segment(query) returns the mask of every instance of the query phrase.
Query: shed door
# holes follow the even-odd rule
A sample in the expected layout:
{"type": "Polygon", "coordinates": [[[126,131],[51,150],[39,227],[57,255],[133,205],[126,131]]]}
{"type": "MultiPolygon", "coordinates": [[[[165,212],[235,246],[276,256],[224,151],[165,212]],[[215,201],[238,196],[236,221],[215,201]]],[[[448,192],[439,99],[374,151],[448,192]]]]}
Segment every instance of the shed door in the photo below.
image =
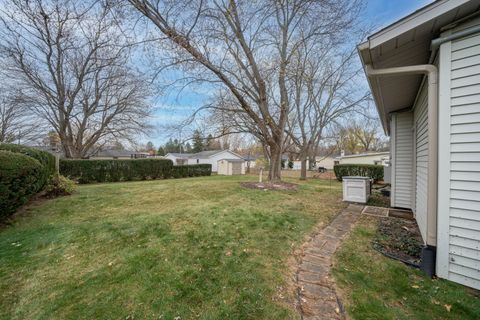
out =
{"type": "Polygon", "coordinates": [[[241,175],[242,163],[240,162],[232,162],[232,174],[235,175],[241,175]]]}

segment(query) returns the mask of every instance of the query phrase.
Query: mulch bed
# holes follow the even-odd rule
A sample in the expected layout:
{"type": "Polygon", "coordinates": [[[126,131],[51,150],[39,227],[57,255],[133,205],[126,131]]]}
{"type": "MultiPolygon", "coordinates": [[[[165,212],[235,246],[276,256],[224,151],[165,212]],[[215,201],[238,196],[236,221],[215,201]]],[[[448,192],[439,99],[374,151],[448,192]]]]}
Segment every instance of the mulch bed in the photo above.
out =
{"type": "Polygon", "coordinates": [[[389,217],[380,220],[376,235],[373,241],[373,247],[378,251],[387,256],[401,261],[409,265],[418,267],[420,263],[420,259],[421,245],[423,244],[420,232],[416,223],[414,220],[408,220],[400,218],[389,217]]]}
{"type": "Polygon", "coordinates": [[[285,182],[279,182],[273,183],[265,182],[259,183],[261,182],[244,182],[240,183],[240,185],[245,188],[254,189],[266,190],[283,191],[293,191],[297,190],[297,184],[285,182]]]}

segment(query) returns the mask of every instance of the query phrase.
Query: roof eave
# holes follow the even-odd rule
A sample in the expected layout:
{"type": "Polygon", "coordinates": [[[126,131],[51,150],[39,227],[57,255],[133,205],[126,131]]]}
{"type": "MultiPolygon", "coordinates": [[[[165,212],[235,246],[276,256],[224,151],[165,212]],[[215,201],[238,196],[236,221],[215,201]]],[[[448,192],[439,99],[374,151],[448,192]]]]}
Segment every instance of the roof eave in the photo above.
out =
{"type": "Polygon", "coordinates": [[[374,78],[370,78],[368,74],[365,69],[365,66],[371,64],[370,51],[370,41],[368,40],[357,46],[357,49],[368,84],[373,96],[375,104],[384,132],[388,135],[390,134],[390,130],[387,116],[382,100],[378,98],[378,91],[372,82],[374,78]]]}

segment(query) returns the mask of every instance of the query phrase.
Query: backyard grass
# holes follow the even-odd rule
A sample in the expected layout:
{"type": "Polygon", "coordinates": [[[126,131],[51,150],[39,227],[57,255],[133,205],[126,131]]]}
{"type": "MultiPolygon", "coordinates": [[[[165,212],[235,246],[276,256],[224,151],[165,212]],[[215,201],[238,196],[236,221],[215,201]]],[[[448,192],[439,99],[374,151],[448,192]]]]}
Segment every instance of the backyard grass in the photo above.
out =
{"type": "Polygon", "coordinates": [[[344,205],[340,200],[340,183],[320,180],[301,182],[298,191],[283,192],[254,190],[241,188],[238,182],[252,180],[252,177],[214,177],[104,184],[80,186],[75,195],[47,201],[15,219],[14,225],[0,228],[0,319],[293,319],[297,317],[291,305],[292,292],[288,287],[290,273],[288,264],[293,247],[299,245],[316,223],[329,221],[344,205]]]}
{"type": "Polygon", "coordinates": [[[399,262],[388,258],[373,250],[372,243],[377,227],[377,218],[362,217],[360,222],[350,237],[343,245],[336,255],[334,275],[342,293],[342,297],[349,315],[354,319],[479,319],[480,311],[480,299],[479,292],[454,283],[439,279],[432,280],[423,275],[420,271],[406,266],[399,262]]]}

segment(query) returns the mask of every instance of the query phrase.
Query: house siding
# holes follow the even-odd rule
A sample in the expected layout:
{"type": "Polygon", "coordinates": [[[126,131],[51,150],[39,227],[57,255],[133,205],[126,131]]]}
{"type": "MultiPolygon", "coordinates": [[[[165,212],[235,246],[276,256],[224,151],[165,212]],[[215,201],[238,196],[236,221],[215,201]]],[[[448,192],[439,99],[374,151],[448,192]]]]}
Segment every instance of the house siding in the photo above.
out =
{"type": "Polygon", "coordinates": [[[421,88],[417,97],[414,107],[413,118],[415,131],[414,152],[414,170],[416,174],[414,185],[414,201],[413,210],[423,239],[427,239],[427,221],[428,185],[428,114],[428,87],[425,83],[421,88]]]}
{"type": "MultiPolygon", "coordinates": [[[[480,33],[442,44],[441,51],[442,60],[440,84],[439,127],[440,140],[439,153],[439,200],[438,204],[439,216],[439,245],[443,246],[437,260],[438,275],[474,288],[480,289],[480,33]],[[444,170],[449,170],[450,174],[446,176],[442,176],[444,170]]],[[[480,19],[468,23],[480,25],[480,19]]]]}
{"type": "Polygon", "coordinates": [[[393,189],[394,196],[392,200],[392,207],[411,208],[412,200],[412,166],[413,150],[412,143],[413,139],[412,124],[412,113],[410,112],[396,113],[393,119],[395,129],[394,142],[393,146],[394,150],[392,154],[393,158],[393,168],[392,172],[394,184],[393,189]]]}
{"type": "Polygon", "coordinates": [[[198,159],[193,157],[188,159],[188,164],[211,164],[212,166],[212,172],[218,172],[218,161],[224,159],[242,159],[241,157],[232,152],[228,150],[223,151],[215,154],[207,158],[198,158],[198,159]]]}

